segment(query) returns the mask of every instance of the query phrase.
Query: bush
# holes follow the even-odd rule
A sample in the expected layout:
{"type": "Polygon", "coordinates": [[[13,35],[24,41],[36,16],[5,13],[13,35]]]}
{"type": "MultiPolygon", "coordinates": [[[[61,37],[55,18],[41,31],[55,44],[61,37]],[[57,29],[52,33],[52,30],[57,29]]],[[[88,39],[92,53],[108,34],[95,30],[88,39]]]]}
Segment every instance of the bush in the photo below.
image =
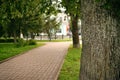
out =
{"type": "Polygon", "coordinates": [[[18,39],[17,44],[16,42],[16,47],[23,47],[29,44],[24,40],[22,39],[18,39]]]}
{"type": "Polygon", "coordinates": [[[6,41],[6,39],[0,39],[0,43],[5,43],[6,41]]]}
{"type": "Polygon", "coordinates": [[[5,43],[14,42],[14,39],[8,39],[2,38],[1,40],[0,38],[0,43],[5,43]]]}
{"type": "MultiPolygon", "coordinates": [[[[0,43],[7,43],[14,42],[14,39],[9,39],[1,38],[0,41],[0,43]]],[[[18,39],[17,38],[17,40],[18,40],[18,39]]]]}
{"type": "MultiPolygon", "coordinates": [[[[31,40],[27,41],[22,39],[17,39],[16,47],[23,47],[27,45],[36,45],[37,44],[35,40],[31,40]]],[[[12,42],[13,44],[14,40],[15,39],[9,39],[1,38],[0,41],[0,43],[8,43],[12,42]]]]}
{"type": "Polygon", "coordinates": [[[35,40],[29,40],[28,43],[30,45],[36,45],[37,44],[35,40]]]}

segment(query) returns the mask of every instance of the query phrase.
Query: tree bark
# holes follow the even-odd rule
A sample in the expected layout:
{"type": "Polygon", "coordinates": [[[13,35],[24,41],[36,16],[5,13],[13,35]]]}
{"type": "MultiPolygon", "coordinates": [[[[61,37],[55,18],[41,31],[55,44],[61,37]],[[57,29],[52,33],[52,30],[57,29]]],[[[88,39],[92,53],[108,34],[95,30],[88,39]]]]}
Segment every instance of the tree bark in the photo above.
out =
{"type": "Polygon", "coordinates": [[[16,31],[13,32],[14,38],[14,43],[17,43],[17,40],[16,31]]]}
{"type": "Polygon", "coordinates": [[[31,35],[31,39],[33,39],[34,41],[35,36],[33,32],[31,32],[30,35],[31,35]]]}
{"type": "Polygon", "coordinates": [[[77,16],[72,16],[72,31],[73,43],[73,47],[75,48],[79,48],[80,46],[79,40],[78,27],[78,16],[76,15],[77,16]]]}
{"type": "Polygon", "coordinates": [[[52,35],[49,29],[47,32],[46,30],[48,37],[49,41],[53,40],[52,39],[52,35]]]}
{"type": "Polygon", "coordinates": [[[81,61],[80,76],[79,80],[120,80],[120,44],[120,24],[119,26],[120,19],[117,20],[116,18],[112,17],[112,15],[107,13],[108,12],[101,7],[106,1],[107,0],[102,0],[102,2],[95,2],[95,0],[81,0],[81,4],[82,20],[82,50],[81,61]]]}

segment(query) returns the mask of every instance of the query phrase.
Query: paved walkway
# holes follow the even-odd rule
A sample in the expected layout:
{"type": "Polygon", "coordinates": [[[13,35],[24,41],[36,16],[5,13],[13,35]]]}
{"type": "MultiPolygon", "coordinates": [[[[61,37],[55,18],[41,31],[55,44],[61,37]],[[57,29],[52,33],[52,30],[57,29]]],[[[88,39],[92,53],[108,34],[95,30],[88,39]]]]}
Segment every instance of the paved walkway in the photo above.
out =
{"type": "Polygon", "coordinates": [[[37,48],[27,52],[27,53],[24,54],[16,57],[12,59],[0,64],[0,80],[57,80],[57,78],[61,65],[63,62],[64,57],[67,52],[68,47],[70,43],[68,42],[60,42],[54,43],[55,42],[51,43],[46,43],[48,44],[42,47],[37,48]]]}

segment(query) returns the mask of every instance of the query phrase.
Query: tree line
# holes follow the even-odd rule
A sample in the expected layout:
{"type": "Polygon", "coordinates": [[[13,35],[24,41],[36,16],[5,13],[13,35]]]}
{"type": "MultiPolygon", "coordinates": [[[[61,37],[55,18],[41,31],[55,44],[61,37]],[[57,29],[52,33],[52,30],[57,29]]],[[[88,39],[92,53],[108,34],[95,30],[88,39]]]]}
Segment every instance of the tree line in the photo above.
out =
{"type": "Polygon", "coordinates": [[[56,4],[51,4],[53,3],[49,0],[0,0],[0,34],[1,32],[0,36],[9,37],[14,37],[14,42],[16,42],[16,39],[19,38],[20,38],[20,34],[22,33],[26,36],[28,36],[29,33],[31,36],[31,38],[34,38],[34,35],[35,33],[46,32],[49,34],[50,34],[50,29],[56,29],[58,27],[59,23],[54,19],[51,20],[50,17],[52,15],[56,15],[57,11],[58,10],[54,7],[55,5],[56,4]],[[47,26],[49,27],[44,27],[47,26]],[[50,27],[51,26],[53,27],[50,27]]]}

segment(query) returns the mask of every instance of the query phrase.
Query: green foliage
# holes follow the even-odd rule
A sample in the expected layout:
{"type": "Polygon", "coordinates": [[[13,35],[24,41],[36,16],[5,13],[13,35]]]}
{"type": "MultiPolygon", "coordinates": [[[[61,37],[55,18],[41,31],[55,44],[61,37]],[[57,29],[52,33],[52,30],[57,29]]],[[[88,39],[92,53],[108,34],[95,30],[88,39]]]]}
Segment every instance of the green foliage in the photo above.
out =
{"type": "MultiPolygon", "coordinates": [[[[22,33],[27,35],[29,33],[37,33],[42,31],[43,23],[44,22],[45,22],[42,16],[45,14],[48,15],[54,14],[56,13],[56,9],[55,8],[53,4],[52,6],[51,0],[0,0],[0,27],[1,25],[9,36],[9,33],[11,33],[10,37],[11,36],[12,36],[16,34],[19,34],[16,36],[19,36],[21,32],[22,32],[22,33]]],[[[16,37],[15,35],[14,37],[16,37]]]]}
{"type": "Polygon", "coordinates": [[[75,16],[77,15],[80,16],[80,0],[62,0],[62,3],[60,4],[64,5],[62,6],[66,8],[66,12],[71,15],[70,16],[72,15],[75,16]]]}
{"type": "Polygon", "coordinates": [[[5,39],[7,38],[0,38],[0,43],[13,43],[14,41],[14,39],[9,38],[5,39]]]}
{"type": "Polygon", "coordinates": [[[96,0],[96,2],[100,2],[100,0],[96,0]]]}
{"type": "Polygon", "coordinates": [[[80,66],[79,68],[80,64],[80,57],[81,49],[79,48],[72,48],[70,47],[64,61],[64,63],[61,70],[60,75],[59,74],[58,80],[78,80],[79,74],[79,70],[80,66]]]}
{"type": "MultiPolygon", "coordinates": [[[[71,20],[70,23],[71,21],[70,25],[73,36],[73,45],[79,44],[79,37],[78,30],[79,32],[78,27],[78,19],[80,19],[80,0],[62,0],[62,4],[66,9],[67,14],[68,13],[71,18],[69,19],[71,20]],[[77,31],[77,32],[76,33],[76,31],[77,31]]],[[[77,47],[76,46],[76,48],[77,48],[77,47]]]]}
{"type": "Polygon", "coordinates": [[[16,47],[23,47],[27,45],[27,41],[26,41],[22,39],[18,39],[17,44],[16,42],[16,47]]]}
{"type": "Polygon", "coordinates": [[[52,33],[53,34],[57,34],[55,33],[56,31],[57,29],[58,31],[60,23],[56,21],[56,17],[51,18],[51,15],[47,16],[46,15],[45,20],[43,29],[43,33],[44,32],[48,34],[48,38],[51,40],[52,33]]]}
{"type": "Polygon", "coordinates": [[[28,40],[18,39],[17,44],[16,42],[16,47],[23,47],[29,45],[36,45],[38,43],[36,41],[31,39],[32,40],[28,40]]]}
{"type": "Polygon", "coordinates": [[[35,40],[29,40],[28,43],[28,45],[36,45],[37,44],[35,40]]]}

